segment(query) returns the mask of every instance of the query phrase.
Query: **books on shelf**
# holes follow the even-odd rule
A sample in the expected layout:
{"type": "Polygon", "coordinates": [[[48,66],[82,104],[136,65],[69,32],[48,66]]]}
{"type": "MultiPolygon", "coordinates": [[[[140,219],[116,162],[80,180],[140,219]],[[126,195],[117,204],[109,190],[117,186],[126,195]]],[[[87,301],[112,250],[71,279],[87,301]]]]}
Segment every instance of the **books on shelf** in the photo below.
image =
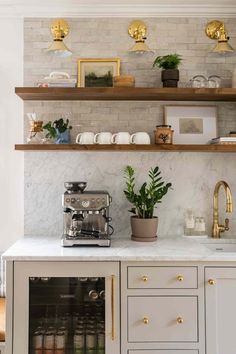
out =
{"type": "Polygon", "coordinates": [[[228,136],[226,137],[221,137],[213,138],[210,142],[210,144],[236,144],[236,135],[235,137],[233,136],[228,136]]]}

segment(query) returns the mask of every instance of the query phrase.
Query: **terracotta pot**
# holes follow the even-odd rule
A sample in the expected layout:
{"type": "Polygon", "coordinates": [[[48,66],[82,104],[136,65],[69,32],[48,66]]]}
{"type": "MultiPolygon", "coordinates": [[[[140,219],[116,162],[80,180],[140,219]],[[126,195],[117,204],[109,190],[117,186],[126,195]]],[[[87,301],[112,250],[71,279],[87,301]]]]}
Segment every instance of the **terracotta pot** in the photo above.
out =
{"type": "Polygon", "coordinates": [[[155,217],[149,219],[145,219],[139,218],[136,216],[131,216],[131,226],[132,232],[131,239],[135,241],[145,242],[149,242],[154,241],[157,239],[157,233],[158,219],[159,218],[155,217]]]}
{"type": "Polygon", "coordinates": [[[161,79],[163,83],[163,87],[176,87],[178,86],[179,76],[179,70],[177,69],[165,69],[167,70],[162,70],[161,75],[161,79]]]}

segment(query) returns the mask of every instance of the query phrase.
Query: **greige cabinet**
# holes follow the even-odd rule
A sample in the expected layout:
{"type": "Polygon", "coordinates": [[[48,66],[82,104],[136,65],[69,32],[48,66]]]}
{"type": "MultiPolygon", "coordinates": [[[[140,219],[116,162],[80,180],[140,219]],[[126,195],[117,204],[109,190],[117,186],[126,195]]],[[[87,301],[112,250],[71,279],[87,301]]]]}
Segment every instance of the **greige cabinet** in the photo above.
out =
{"type": "Polygon", "coordinates": [[[236,354],[236,332],[235,328],[236,310],[236,267],[205,267],[205,284],[206,304],[205,308],[206,336],[206,354],[236,354]]]}
{"type": "MultiPolygon", "coordinates": [[[[121,354],[205,354],[204,331],[204,282],[199,283],[199,266],[179,262],[175,264],[168,262],[129,262],[122,263],[121,270],[121,354]]],[[[203,267],[200,271],[203,275],[203,267]]]]}

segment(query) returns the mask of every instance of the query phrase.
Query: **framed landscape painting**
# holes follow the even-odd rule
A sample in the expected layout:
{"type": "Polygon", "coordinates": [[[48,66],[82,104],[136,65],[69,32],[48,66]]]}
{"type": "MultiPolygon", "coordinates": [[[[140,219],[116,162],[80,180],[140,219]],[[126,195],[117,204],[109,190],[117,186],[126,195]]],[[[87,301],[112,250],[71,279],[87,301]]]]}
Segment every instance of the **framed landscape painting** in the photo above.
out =
{"type": "Polygon", "coordinates": [[[165,124],[171,125],[172,130],[174,130],[173,139],[173,144],[207,144],[212,139],[218,137],[217,130],[217,106],[165,106],[164,116],[165,124]]]}
{"type": "Polygon", "coordinates": [[[117,76],[120,75],[120,59],[118,58],[88,58],[86,59],[82,59],[78,60],[78,87],[113,87],[113,76],[117,76]]]}

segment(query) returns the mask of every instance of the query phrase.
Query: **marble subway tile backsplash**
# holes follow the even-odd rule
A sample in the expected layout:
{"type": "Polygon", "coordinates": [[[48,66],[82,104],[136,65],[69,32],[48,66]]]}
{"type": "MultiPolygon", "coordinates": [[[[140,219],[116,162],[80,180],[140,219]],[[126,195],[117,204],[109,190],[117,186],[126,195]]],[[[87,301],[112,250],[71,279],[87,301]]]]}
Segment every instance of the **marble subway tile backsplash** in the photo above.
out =
{"type": "MultiPolygon", "coordinates": [[[[235,154],[205,153],[112,153],[106,152],[88,153],[70,152],[33,153],[27,152],[25,156],[25,235],[56,235],[61,236],[63,215],[61,204],[61,196],[64,191],[63,182],[69,180],[87,180],[89,189],[107,189],[113,197],[111,214],[116,232],[129,229],[129,205],[123,194],[124,185],[123,170],[128,163],[132,165],[138,170],[138,179],[140,183],[146,178],[147,170],[152,166],[159,165],[165,180],[173,182],[173,189],[158,206],[156,213],[159,217],[159,234],[168,236],[182,234],[184,214],[189,207],[198,215],[206,218],[208,233],[211,227],[213,190],[217,180],[224,179],[229,183],[236,204],[236,185],[235,154]]],[[[147,45],[155,51],[154,56],[134,56],[126,51],[133,45],[133,40],[127,35],[127,28],[132,19],[127,18],[67,19],[72,30],[64,42],[73,52],[72,57],[63,59],[50,57],[44,52],[51,42],[50,26],[52,19],[29,18],[25,20],[24,37],[25,42],[24,57],[24,86],[32,86],[52,71],[66,71],[75,79],[77,74],[77,62],[78,58],[101,57],[121,57],[121,73],[135,75],[136,86],[161,87],[160,72],[151,68],[155,56],[160,55],[176,52],[182,55],[184,60],[180,68],[180,85],[182,86],[196,74],[211,75],[216,74],[221,76],[230,84],[233,69],[236,65],[236,56],[228,58],[222,57],[214,58],[207,52],[216,44],[204,35],[205,24],[212,19],[196,18],[143,18],[148,28],[147,45]]],[[[156,125],[163,123],[164,105],[191,105],[197,102],[139,102],[57,101],[53,102],[25,101],[25,123],[24,134],[25,140],[29,128],[26,113],[34,111],[45,122],[67,115],[72,125],[72,140],[81,131],[127,131],[132,132],[146,130],[152,137],[156,125]]],[[[216,104],[218,108],[218,126],[220,134],[226,134],[230,130],[236,130],[236,103],[199,102],[200,106],[216,104]]],[[[235,19],[222,19],[230,29],[230,44],[236,48],[236,34],[235,19]]],[[[236,234],[236,220],[235,212],[229,216],[231,224],[230,234],[236,234]]],[[[221,209],[222,221],[225,210],[222,199],[221,209]]]]}

